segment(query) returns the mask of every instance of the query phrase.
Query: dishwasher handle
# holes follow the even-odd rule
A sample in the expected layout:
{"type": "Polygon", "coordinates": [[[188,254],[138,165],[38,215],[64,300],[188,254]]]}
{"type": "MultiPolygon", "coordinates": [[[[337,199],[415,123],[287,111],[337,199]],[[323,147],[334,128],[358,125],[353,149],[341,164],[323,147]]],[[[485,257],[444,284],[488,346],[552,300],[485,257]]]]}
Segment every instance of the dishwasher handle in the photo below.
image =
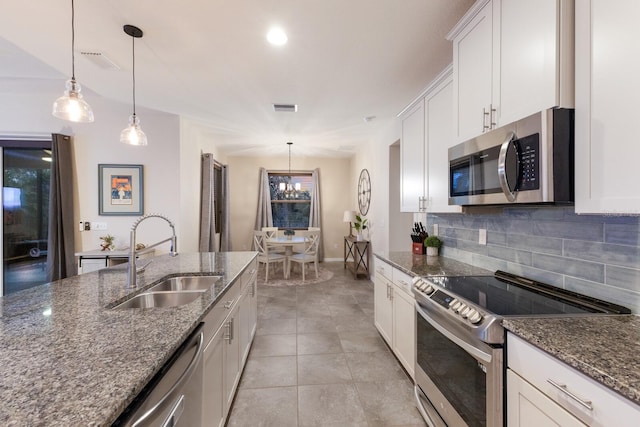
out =
{"type": "Polygon", "coordinates": [[[175,393],[191,376],[202,356],[204,344],[204,335],[202,330],[201,330],[193,336],[191,338],[184,347],[183,352],[192,347],[197,346],[195,353],[187,368],[184,371],[166,394],[150,409],[132,423],[132,427],[139,427],[144,425],[143,423],[157,411],[161,410],[168,406],[172,403],[171,398],[175,393]]]}

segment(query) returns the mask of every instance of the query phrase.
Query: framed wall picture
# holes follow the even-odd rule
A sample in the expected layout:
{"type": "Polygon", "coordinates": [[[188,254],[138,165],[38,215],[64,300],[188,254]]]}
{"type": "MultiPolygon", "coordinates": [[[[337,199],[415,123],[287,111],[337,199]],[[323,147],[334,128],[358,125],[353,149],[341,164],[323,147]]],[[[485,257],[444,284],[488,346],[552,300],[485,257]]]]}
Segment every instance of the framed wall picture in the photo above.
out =
{"type": "Polygon", "coordinates": [[[138,216],[143,215],[144,211],[143,184],[143,165],[105,164],[98,164],[99,192],[99,215],[126,216],[138,216]]]}

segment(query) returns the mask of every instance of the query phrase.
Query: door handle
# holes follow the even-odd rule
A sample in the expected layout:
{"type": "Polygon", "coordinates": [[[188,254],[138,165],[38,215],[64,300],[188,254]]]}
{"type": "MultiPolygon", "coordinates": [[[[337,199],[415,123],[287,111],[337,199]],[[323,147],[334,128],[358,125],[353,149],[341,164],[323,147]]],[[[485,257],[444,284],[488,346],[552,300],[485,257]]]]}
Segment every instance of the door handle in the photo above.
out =
{"type": "MultiPolygon", "coordinates": [[[[509,186],[506,174],[506,162],[509,149],[513,144],[515,150],[515,143],[514,145],[515,136],[514,132],[509,132],[501,146],[498,158],[498,176],[501,187],[506,199],[510,202],[514,202],[516,198],[515,188],[512,190],[509,186]]],[[[519,173],[519,161],[516,159],[516,180],[519,173]]]]}

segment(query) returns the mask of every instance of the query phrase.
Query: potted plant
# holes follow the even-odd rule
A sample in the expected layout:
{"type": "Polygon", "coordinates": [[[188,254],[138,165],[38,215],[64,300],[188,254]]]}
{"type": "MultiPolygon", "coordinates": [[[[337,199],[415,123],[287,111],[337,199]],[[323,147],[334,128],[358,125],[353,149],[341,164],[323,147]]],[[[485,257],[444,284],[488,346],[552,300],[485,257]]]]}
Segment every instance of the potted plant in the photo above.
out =
{"type": "Polygon", "coordinates": [[[100,242],[101,250],[105,251],[109,250],[110,251],[115,249],[115,245],[114,243],[115,237],[109,234],[105,235],[107,236],[102,236],[100,237],[101,243],[100,242]]]}
{"type": "Polygon", "coordinates": [[[424,245],[426,246],[427,250],[427,255],[430,256],[438,256],[438,251],[442,244],[442,241],[436,236],[428,236],[424,241],[424,245]]]}
{"type": "Polygon", "coordinates": [[[357,240],[359,241],[363,240],[362,233],[362,231],[366,229],[367,227],[366,222],[367,224],[367,219],[360,216],[361,215],[356,215],[354,224],[354,228],[356,229],[357,236],[357,240]]]}

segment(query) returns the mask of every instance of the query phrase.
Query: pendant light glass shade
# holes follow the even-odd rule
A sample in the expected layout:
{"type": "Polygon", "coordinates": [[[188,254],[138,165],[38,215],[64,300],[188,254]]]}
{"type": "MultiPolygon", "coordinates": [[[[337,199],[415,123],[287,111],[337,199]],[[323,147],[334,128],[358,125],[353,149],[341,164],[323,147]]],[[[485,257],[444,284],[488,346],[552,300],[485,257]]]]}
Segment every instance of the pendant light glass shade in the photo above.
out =
{"type": "Polygon", "coordinates": [[[134,114],[129,117],[129,126],[122,131],[120,135],[120,142],[132,145],[142,146],[146,146],[148,144],[146,134],[142,130],[139,125],[140,121],[137,116],[134,114]]]}
{"type": "Polygon", "coordinates": [[[129,118],[129,126],[122,131],[120,135],[120,142],[131,145],[140,146],[145,146],[148,144],[146,135],[142,130],[140,126],[140,121],[136,115],[135,105],[135,39],[143,36],[142,30],[132,25],[126,25],[122,28],[126,34],[132,37],[132,54],[133,64],[132,71],[133,93],[133,113],[129,118]]]}
{"type": "Polygon", "coordinates": [[[52,112],[55,117],[73,122],[93,122],[94,118],[93,111],[87,102],[82,99],[81,88],[80,84],[75,81],[75,31],[74,24],[75,18],[74,1],[71,0],[71,24],[72,40],[71,44],[72,62],[72,78],[66,81],[66,89],[63,95],[54,102],[52,112]]]}
{"type": "Polygon", "coordinates": [[[81,86],[73,78],[66,81],[66,89],[63,96],[60,97],[54,102],[52,114],[56,117],[65,120],[73,122],[94,122],[94,117],[93,112],[90,106],[83,98],[81,92],[81,86]]]}

